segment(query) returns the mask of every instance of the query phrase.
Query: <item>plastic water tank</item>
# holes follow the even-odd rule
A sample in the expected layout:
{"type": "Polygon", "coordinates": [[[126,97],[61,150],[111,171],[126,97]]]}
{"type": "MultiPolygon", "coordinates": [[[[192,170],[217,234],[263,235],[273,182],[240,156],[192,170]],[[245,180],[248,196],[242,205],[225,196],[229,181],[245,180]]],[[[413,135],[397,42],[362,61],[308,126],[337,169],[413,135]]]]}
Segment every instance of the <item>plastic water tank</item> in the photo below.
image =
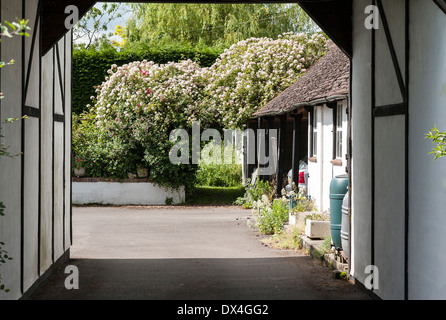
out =
{"type": "Polygon", "coordinates": [[[342,205],[344,197],[347,192],[348,184],[348,175],[347,174],[343,175],[337,176],[333,178],[330,184],[330,227],[332,242],[336,249],[342,249],[341,236],[342,209],[342,205]]]}

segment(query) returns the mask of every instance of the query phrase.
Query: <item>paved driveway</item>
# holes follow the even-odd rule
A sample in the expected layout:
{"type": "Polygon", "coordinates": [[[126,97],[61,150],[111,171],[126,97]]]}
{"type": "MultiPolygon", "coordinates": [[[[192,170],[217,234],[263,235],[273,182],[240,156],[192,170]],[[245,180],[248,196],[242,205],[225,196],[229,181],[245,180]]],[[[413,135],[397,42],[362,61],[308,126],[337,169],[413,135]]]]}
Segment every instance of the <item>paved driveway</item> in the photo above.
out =
{"type": "Polygon", "coordinates": [[[307,256],[293,251],[272,249],[261,244],[259,234],[246,223],[251,217],[249,210],[231,207],[74,207],[73,212],[73,243],[70,259],[66,264],[77,266],[79,273],[79,289],[67,290],[64,283],[68,275],[64,273],[65,265],[47,279],[29,299],[110,299],[193,300],[231,300],[350,299],[370,299],[365,293],[346,281],[333,279],[330,270],[307,256]]]}

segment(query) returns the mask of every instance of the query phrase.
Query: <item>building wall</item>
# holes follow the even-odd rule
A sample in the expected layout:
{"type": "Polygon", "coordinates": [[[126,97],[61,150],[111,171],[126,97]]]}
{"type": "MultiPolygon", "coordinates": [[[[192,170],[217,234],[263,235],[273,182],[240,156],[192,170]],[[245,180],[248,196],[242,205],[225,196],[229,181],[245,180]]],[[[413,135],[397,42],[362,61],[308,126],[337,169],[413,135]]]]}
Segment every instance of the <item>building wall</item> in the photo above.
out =
{"type": "MultiPolygon", "coordinates": [[[[311,137],[312,133],[309,125],[308,130],[308,153],[309,157],[308,166],[308,193],[315,202],[319,211],[326,211],[330,209],[330,184],[332,179],[337,176],[342,174],[346,174],[346,168],[347,162],[344,156],[342,160],[342,165],[337,165],[330,162],[334,159],[333,152],[333,109],[329,108],[324,104],[313,107],[317,109],[317,124],[318,130],[317,155],[316,160],[311,159],[310,151],[311,137]]],[[[342,155],[347,154],[347,141],[348,123],[346,111],[347,105],[347,100],[337,101],[337,105],[342,105],[343,119],[343,124],[342,128],[343,134],[343,138],[342,155]]]]}
{"type": "Polygon", "coordinates": [[[434,125],[446,132],[446,15],[438,9],[432,1],[412,1],[411,12],[411,53],[410,66],[409,126],[409,192],[410,196],[409,201],[410,214],[409,219],[409,280],[408,293],[410,299],[446,299],[446,280],[444,268],[446,261],[444,254],[446,250],[446,240],[443,236],[446,232],[446,159],[440,159],[433,162],[432,155],[427,154],[433,149],[430,141],[424,138],[424,134],[434,125]]]}
{"type": "Polygon", "coordinates": [[[1,20],[14,21],[17,17],[29,19],[30,37],[15,37],[11,39],[2,39],[1,50],[1,61],[9,61],[14,58],[15,64],[1,69],[1,90],[5,95],[5,99],[1,100],[1,120],[11,117],[19,118],[26,114],[26,119],[3,125],[4,144],[9,145],[12,154],[23,152],[20,156],[12,158],[0,157],[1,182],[0,199],[6,205],[5,216],[0,218],[0,241],[6,242],[4,248],[14,258],[1,266],[1,273],[5,287],[10,289],[10,293],[0,292],[0,299],[17,299],[23,296],[69,248],[71,244],[70,232],[71,190],[71,149],[71,32],[67,33],[49,52],[42,56],[40,50],[40,20],[37,16],[38,0],[17,1],[13,0],[1,0],[1,20]]]}
{"type": "Polygon", "coordinates": [[[408,0],[409,15],[408,26],[409,51],[406,53],[406,0],[382,0],[404,87],[401,91],[382,21],[376,31],[365,28],[365,8],[373,2],[362,0],[353,2],[352,114],[352,250],[351,273],[360,283],[368,284],[365,266],[375,265],[379,272],[379,288],[373,288],[374,293],[384,299],[402,299],[445,298],[442,270],[445,260],[438,254],[446,245],[440,236],[446,224],[444,214],[445,200],[445,167],[440,161],[434,162],[429,152],[433,145],[424,136],[434,124],[445,127],[446,94],[442,92],[442,86],[446,83],[445,60],[446,18],[443,12],[431,1],[408,0]],[[409,94],[408,111],[382,115],[373,114],[373,107],[403,103],[407,85],[409,94]],[[409,83],[406,78],[406,54],[410,57],[407,62],[409,83]],[[375,35],[375,49],[372,43],[373,31],[375,35]],[[406,147],[406,133],[408,138],[406,147]]]}

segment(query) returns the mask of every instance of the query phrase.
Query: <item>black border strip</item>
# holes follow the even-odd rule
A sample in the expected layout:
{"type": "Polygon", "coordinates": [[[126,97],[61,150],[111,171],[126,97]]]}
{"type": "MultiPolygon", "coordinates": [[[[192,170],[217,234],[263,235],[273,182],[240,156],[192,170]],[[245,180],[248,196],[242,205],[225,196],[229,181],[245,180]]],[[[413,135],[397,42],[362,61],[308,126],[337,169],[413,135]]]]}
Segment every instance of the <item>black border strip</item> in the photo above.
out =
{"type": "Polygon", "coordinates": [[[373,116],[376,117],[384,117],[396,115],[404,115],[406,112],[406,104],[404,103],[399,103],[397,104],[393,104],[381,106],[375,106],[373,110],[373,116]]]}

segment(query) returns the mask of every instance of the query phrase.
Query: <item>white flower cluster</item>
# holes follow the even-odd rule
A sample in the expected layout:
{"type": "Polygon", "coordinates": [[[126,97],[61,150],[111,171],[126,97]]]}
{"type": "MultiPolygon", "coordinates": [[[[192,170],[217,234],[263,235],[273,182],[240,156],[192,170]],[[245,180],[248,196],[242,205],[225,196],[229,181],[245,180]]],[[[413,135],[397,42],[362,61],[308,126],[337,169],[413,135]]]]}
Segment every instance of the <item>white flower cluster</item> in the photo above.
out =
{"type": "Polygon", "coordinates": [[[208,96],[207,105],[216,112],[214,116],[223,118],[219,121],[229,127],[241,127],[252,114],[271,100],[299,78],[317,59],[325,53],[327,49],[325,36],[318,34],[310,36],[303,33],[297,34],[287,33],[275,40],[268,38],[251,38],[233,45],[221,55],[214,65],[209,68],[209,83],[206,89],[208,96]]]}
{"type": "Polygon", "coordinates": [[[109,76],[105,80],[97,89],[96,103],[93,110],[97,126],[106,130],[126,130],[126,134],[136,135],[143,139],[144,134],[165,133],[174,126],[189,127],[193,121],[200,120],[203,127],[216,124],[220,127],[234,128],[243,126],[249,116],[298,79],[326,50],[326,41],[323,35],[286,34],[275,40],[268,38],[252,38],[233,45],[222,54],[215,64],[208,68],[200,68],[198,64],[190,60],[160,65],[147,61],[135,62],[118,67],[114,64],[108,72],[109,76]]]}

